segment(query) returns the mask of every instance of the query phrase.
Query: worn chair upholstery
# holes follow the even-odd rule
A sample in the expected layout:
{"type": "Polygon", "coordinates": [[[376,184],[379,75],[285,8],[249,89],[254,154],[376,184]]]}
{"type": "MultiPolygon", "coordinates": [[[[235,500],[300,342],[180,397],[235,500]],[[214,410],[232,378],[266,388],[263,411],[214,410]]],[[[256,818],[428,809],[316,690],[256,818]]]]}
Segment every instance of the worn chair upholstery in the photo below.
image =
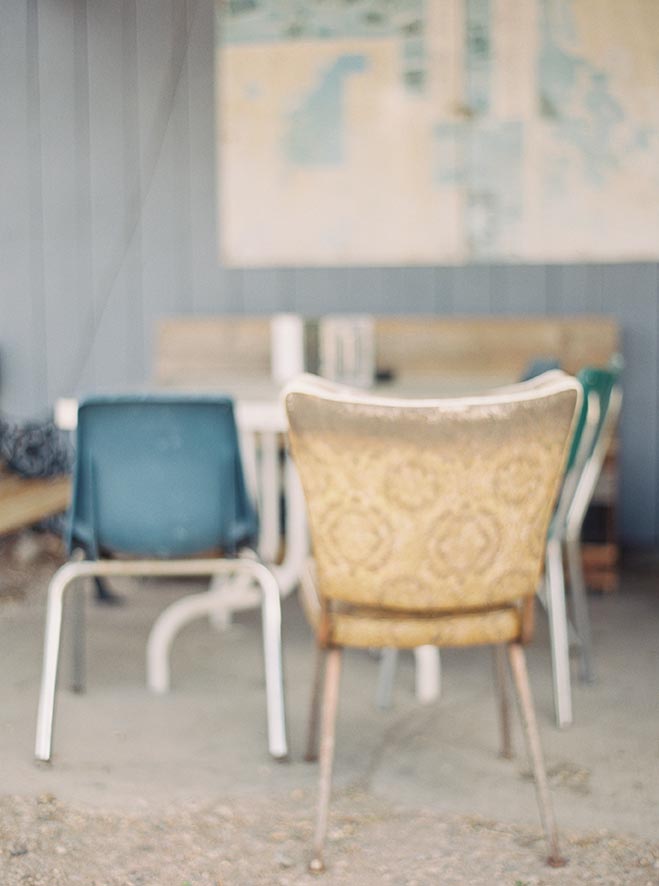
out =
{"type": "MultiPolygon", "coordinates": [[[[43,761],[51,758],[53,721],[64,595],[76,578],[104,576],[187,576],[246,575],[258,584],[263,594],[263,637],[265,656],[269,746],[272,756],[283,757],[287,754],[282,682],[279,587],[271,571],[254,557],[240,556],[242,546],[256,533],[255,515],[246,494],[232,403],[227,397],[149,396],[99,397],[82,402],[78,411],[77,440],[69,536],[72,559],[58,570],[49,584],[42,679],[37,724],[35,757],[43,761]]],[[[74,688],[80,692],[85,687],[81,611],[77,604],[74,637],[74,688]]],[[[152,640],[179,600],[162,613],[151,634],[148,659],[150,665],[163,643],[152,640]]]]}
{"type": "MultiPolygon", "coordinates": [[[[523,645],[531,639],[534,597],[542,569],[547,531],[563,471],[581,390],[574,379],[556,372],[552,383],[493,395],[447,400],[389,400],[352,392],[303,375],[285,390],[291,446],[306,496],[314,560],[305,583],[304,606],[315,630],[319,654],[315,686],[319,687],[321,668],[326,664],[321,747],[321,788],[312,867],[321,870],[333,758],[334,730],[342,646],[391,647],[492,645],[508,651],[533,760],[540,808],[553,864],[561,861],[526,672],[523,645]]],[[[318,691],[313,694],[308,756],[315,756],[318,691]]],[[[501,706],[504,752],[509,753],[507,703],[501,706]]]]}

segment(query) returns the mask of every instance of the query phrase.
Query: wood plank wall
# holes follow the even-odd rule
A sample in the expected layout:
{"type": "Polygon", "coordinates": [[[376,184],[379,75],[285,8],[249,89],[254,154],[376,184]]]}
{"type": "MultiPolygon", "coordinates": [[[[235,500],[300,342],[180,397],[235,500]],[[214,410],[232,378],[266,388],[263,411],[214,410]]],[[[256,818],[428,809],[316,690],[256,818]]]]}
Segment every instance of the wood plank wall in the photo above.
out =
{"type": "Polygon", "coordinates": [[[611,313],[622,321],[627,364],[622,439],[622,532],[626,540],[645,545],[659,542],[658,401],[659,270],[656,264],[519,266],[480,265],[458,268],[232,270],[221,268],[216,257],[214,75],[214,0],[0,0],[0,408],[18,417],[44,414],[57,396],[93,387],[135,384],[149,376],[154,318],[167,313],[252,313],[294,310],[312,315],[349,309],[382,313],[495,314],[611,313]]]}

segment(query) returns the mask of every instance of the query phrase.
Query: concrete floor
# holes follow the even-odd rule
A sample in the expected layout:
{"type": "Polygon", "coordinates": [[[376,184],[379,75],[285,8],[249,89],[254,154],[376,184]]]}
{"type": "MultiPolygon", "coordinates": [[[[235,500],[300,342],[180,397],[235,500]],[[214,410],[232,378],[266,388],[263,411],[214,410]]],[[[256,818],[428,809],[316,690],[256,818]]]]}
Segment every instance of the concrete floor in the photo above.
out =
{"type": "MultiPolygon", "coordinates": [[[[295,598],[284,602],[284,650],[291,761],[281,765],[268,759],[265,736],[265,703],[258,613],[244,613],[227,633],[217,634],[205,620],[189,626],[176,641],[173,654],[173,692],[167,697],[152,697],[144,687],[144,650],[149,627],[159,610],[181,592],[180,586],[151,582],[119,585],[127,603],[119,608],[89,607],[88,693],[78,697],[67,690],[70,644],[64,635],[53,765],[37,767],[32,758],[44,611],[45,576],[40,576],[23,601],[0,602],[0,791],[5,795],[35,796],[51,793],[63,801],[109,810],[152,808],[178,801],[217,802],[217,797],[288,796],[296,789],[315,792],[316,768],[301,761],[312,663],[312,640],[295,598]]],[[[387,801],[538,827],[538,812],[517,722],[514,733],[519,754],[512,763],[497,758],[497,728],[489,650],[444,651],[442,701],[424,708],[414,700],[412,655],[401,656],[393,709],[382,713],[373,705],[378,663],[368,652],[352,651],[346,654],[339,715],[335,782],[338,788],[354,787],[387,801]]],[[[536,641],[529,651],[529,664],[558,821],[564,829],[609,831],[654,839],[659,833],[659,586],[653,573],[626,573],[620,593],[590,598],[598,683],[574,688],[575,725],[561,732],[553,724],[549,653],[545,617],[538,612],[536,641]]]]}

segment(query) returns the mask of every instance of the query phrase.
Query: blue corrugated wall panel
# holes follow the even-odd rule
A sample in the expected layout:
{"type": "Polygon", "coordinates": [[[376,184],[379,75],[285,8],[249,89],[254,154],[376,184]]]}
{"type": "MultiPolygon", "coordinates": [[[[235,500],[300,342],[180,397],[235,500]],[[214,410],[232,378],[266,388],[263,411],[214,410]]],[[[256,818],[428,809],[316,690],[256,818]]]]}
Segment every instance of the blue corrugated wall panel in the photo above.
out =
{"type": "Polygon", "coordinates": [[[654,264],[520,266],[477,265],[460,268],[388,268],[237,270],[223,268],[217,258],[213,0],[125,0],[121,3],[104,0],[0,0],[1,31],[0,162],[0,406],[13,416],[43,416],[55,398],[89,385],[118,386],[138,384],[150,375],[152,329],[161,314],[250,313],[295,310],[311,316],[331,311],[458,314],[547,314],[608,313],[622,323],[626,362],[621,465],[622,482],[621,525],[625,540],[645,545],[659,542],[658,266],[654,264]]]}

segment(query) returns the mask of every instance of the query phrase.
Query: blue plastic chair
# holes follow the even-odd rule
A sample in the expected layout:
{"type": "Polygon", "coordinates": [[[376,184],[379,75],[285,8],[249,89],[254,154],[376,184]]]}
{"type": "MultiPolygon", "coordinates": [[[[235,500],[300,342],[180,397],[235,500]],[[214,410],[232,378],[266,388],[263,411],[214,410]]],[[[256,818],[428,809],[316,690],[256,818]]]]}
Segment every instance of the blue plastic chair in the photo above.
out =
{"type": "MultiPolygon", "coordinates": [[[[149,396],[124,396],[87,399],[79,407],[73,493],[68,540],[72,558],[56,572],[49,586],[42,681],[37,724],[36,757],[43,761],[51,758],[53,721],[64,592],[77,577],[140,576],[194,576],[243,575],[255,581],[262,589],[269,747],[273,757],[287,756],[284,713],[281,653],[281,622],[279,588],[271,570],[241,549],[255,536],[257,524],[244,482],[232,401],[225,397],[149,396]],[[213,552],[216,556],[194,556],[213,552]]],[[[81,633],[82,619],[78,617],[74,653],[74,689],[84,689],[81,633]]]]}
{"type": "Polygon", "coordinates": [[[217,548],[233,554],[239,547],[252,542],[257,530],[256,516],[246,493],[232,403],[229,398],[133,397],[97,397],[82,402],[78,412],[77,447],[68,548],[82,547],[90,558],[97,559],[103,551],[159,557],[183,557],[217,548]]]}

